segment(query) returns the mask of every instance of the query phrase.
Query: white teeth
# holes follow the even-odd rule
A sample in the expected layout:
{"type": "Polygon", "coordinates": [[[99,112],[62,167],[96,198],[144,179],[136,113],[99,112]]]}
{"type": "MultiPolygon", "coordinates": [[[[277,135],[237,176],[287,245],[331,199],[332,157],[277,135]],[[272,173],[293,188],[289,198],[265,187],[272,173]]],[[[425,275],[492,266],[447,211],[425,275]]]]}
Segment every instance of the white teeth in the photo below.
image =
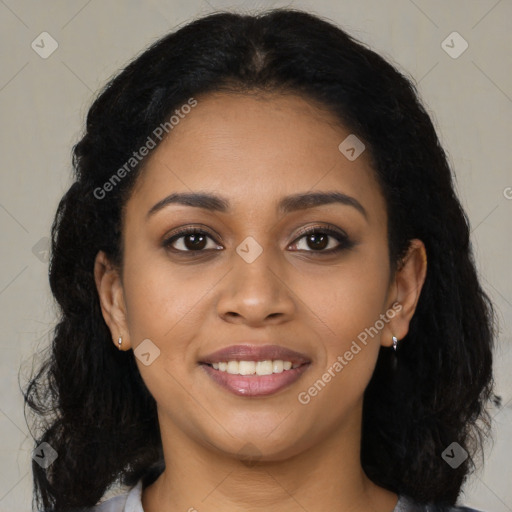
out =
{"type": "Polygon", "coordinates": [[[261,363],[257,363],[253,361],[239,361],[238,364],[238,373],[241,375],[251,375],[255,373],[256,371],[256,367],[261,363]]]}
{"type": "Polygon", "coordinates": [[[238,361],[229,361],[227,364],[227,373],[234,374],[238,374],[239,372],[239,365],[238,361]]]}
{"type": "Polygon", "coordinates": [[[274,361],[273,362],[273,373],[282,373],[284,369],[284,364],[282,360],[276,360],[274,361]]]}
{"type": "Polygon", "coordinates": [[[265,360],[263,361],[233,361],[212,363],[212,367],[217,370],[232,374],[247,375],[269,375],[273,373],[281,373],[284,371],[301,366],[300,364],[293,364],[289,361],[277,360],[265,360]]]}

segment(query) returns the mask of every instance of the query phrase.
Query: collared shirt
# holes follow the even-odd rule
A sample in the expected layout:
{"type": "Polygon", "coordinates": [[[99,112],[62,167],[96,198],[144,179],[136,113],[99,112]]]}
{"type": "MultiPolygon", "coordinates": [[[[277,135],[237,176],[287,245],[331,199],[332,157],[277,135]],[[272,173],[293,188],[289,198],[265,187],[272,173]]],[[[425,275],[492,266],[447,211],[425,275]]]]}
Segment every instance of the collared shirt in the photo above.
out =
{"type": "MultiPolygon", "coordinates": [[[[128,491],[108,499],[92,508],[89,512],[144,512],[141,501],[142,489],[142,480],[139,480],[137,484],[128,491]]],[[[440,509],[433,504],[423,505],[417,503],[405,495],[398,495],[398,501],[392,512],[438,512],[440,509]]],[[[452,507],[446,512],[480,512],[475,509],[466,507],[452,507]]]]}

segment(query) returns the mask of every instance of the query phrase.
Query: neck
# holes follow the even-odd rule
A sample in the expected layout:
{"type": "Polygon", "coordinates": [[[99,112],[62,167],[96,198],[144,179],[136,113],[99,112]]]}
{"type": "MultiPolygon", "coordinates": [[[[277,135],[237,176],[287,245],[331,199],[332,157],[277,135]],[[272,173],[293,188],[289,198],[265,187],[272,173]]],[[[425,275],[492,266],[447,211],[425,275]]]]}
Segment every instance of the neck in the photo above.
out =
{"type": "Polygon", "coordinates": [[[145,512],[210,511],[237,512],[241,510],[250,510],[256,512],[285,512],[326,510],[355,512],[372,510],[380,512],[392,512],[397,502],[397,495],[376,485],[367,478],[360,464],[360,413],[357,418],[339,428],[315,445],[307,447],[307,439],[304,443],[305,448],[298,454],[279,460],[266,460],[264,456],[258,459],[242,461],[238,458],[197,442],[177,428],[170,419],[160,415],[160,421],[166,469],[155,482],[142,491],[142,504],[145,512]]]}

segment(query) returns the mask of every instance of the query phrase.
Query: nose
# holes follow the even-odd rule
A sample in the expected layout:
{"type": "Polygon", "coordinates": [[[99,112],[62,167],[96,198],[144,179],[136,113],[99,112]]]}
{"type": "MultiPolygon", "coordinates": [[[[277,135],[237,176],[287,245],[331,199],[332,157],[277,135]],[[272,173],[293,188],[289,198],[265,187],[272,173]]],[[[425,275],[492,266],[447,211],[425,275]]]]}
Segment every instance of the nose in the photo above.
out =
{"type": "Polygon", "coordinates": [[[264,250],[257,259],[249,263],[235,253],[233,259],[234,260],[232,269],[222,281],[222,286],[217,304],[218,315],[226,321],[233,323],[244,323],[253,327],[289,321],[293,316],[296,306],[294,295],[288,284],[283,267],[275,261],[271,261],[270,251],[264,250]]]}

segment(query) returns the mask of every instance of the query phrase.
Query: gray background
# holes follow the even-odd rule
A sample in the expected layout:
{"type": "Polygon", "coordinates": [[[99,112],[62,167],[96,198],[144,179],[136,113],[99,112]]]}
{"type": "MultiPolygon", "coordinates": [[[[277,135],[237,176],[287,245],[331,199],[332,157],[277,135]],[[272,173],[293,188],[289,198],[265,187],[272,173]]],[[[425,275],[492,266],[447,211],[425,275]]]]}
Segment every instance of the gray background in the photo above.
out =
{"type": "MultiPolygon", "coordinates": [[[[413,77],[457,175],[457,189],[471,222],[473,244],[482,283],[496,305],[500,327],[496,361],[497,392],[503,397],[503,408],[491,410],[495,421],[494,442],[487,445],[485,467],[467,482],[461,502],[491,512],[512,511],[511,460],[512,433],[511,322],[512,304],[512,282],[509,264],[512,247],[512,189],[510,123],[512,111],[512,2],[508,0],[449,0],[339,1],[246,2],[163,0],[133,1],[55,1],[0,0],[0,29],[2,64],[0,71],[0,110],[2,119],[0,193],[1,268],[0,273],[1,354],[0,419],[0,512],[30,511],[32,483],[30,464],[32,445],[23,413],[18,373],[22,384],[31,367],[31,356],[47,347],[55,318],[55,309],[47,280],[46,241],[57,203],[71,182],[69,151],[80,135],[86,112],[96,91],[129,60],[165,33],[203,14],[225,8],[249,11],[286,5],[307,10],[328,17],[388,59],[404,73],[413,77]],[[470,46],[455,59],[442,48],[442,42],[456,30],[470,46]],[[49,32],[59,46],[48,58],[42,58],[30,45],[40,43],[40,33],[49,32]]],[[[462,49],[461,40],[447,39],[452,52],[462,49]]],[[[44,52],[49,50],[49,39],[45,39],[44,52]]]]}

